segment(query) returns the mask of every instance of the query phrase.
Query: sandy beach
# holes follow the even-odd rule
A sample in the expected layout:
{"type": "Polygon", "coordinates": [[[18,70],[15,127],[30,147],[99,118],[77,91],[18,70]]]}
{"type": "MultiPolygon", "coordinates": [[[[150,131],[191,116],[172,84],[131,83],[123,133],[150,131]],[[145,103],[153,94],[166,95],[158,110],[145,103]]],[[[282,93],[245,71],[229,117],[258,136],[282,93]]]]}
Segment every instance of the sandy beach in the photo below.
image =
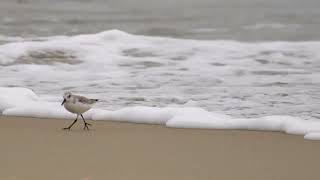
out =
{"type": "Polygon", "coordinates": [[[24,179],[41,180],[45,179],[92,180],[101,179],[124,180],[162,180],[211,179],[228,180],[232,179],[241,180],[269,180],[302,179],[315,180],[320,178],[319,168],[320,162],[320,142],[304,140],[302,136],[296,136],[275,132],[263,132],[228,130],[173,129],[158,125],[132,124],[101,121],[93,122],[92,131],[82,131],[82,123],[78,123],[72,131],[63,131],[62,128],[70,124],[72,120],[59,120],[0,116],[0,141],[1,145],[0,156],[0,179],[24,179]]]}

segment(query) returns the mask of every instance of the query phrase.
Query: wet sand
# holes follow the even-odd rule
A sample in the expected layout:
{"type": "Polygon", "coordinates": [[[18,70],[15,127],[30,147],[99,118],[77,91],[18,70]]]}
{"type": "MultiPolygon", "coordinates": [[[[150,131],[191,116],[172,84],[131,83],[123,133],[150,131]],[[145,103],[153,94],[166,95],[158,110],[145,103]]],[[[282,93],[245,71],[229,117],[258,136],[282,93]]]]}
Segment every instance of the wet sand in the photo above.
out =
{"type": "Polygon", "coordinates": [[[320,141],[311,141],[305,140],[300,136],[296,136],[275,132],[265,132],[226,130],[173,129],[158,125],[150,125],[95,121],[91,131],[82,130],[83,123],[79,123],[70,131],[65,131],[61,129],[70,124],[71,120],[58,120],[31,118],[11,117],[0,116],[0,179],[46,180],[50,179],[87,180],[105,179],[120,180],[201,180],[206,179],[231,180],[291,180],[300,179],[315,180],[320,179],[320,141]]]}

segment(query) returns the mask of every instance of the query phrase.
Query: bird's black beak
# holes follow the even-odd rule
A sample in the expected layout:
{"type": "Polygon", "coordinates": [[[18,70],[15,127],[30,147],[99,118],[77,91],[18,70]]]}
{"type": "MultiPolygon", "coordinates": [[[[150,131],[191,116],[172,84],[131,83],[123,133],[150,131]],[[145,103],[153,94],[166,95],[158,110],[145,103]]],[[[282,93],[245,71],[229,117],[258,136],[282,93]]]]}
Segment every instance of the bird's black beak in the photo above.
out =
{"type": "Polygon", "coordinates": [[[62,106],[66,101],[66,99],[64,99],[61,105],[62,106]]]}

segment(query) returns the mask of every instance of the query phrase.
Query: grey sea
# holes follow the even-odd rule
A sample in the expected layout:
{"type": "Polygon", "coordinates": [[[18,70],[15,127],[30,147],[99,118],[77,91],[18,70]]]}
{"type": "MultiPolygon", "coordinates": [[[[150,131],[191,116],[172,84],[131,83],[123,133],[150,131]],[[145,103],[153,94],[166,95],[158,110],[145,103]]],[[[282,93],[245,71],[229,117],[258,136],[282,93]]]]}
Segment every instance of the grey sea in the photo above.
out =
{"type": "Polygon", "coordinates": [[[113,0],[1,0],[0,7],[0,87],[25,87],[31,89],[48,101],[59,101],[64,91],[71,91],[104,99],[98,106],[109,109],[117,109],[129,106],[155,106],[159,107],[176,106],[196,106],[212,111],[239,117],[259,117],[269,115],[289,115],[318,120],[320,89],[320,0],[187,0],[113,0]]]}
{"type": "Polygon", "coordinates": [[[106,0],[3,0],[0,3],[0,31],[2,35],[17,36],[43,36],[66,35],[95,33],[110,29],[119,29],[130,33],[154,36],[166,36],[178,38],[201,39],[227,39],[245,41],[295,41],[318,40],[320,36],[319,28],[320,26],[320,2],[317,0],[271,0],[267,1],[263,0],[176,0],[165,0],[161,1],[157,0],[118,0],[116,1],[106,0]]]}

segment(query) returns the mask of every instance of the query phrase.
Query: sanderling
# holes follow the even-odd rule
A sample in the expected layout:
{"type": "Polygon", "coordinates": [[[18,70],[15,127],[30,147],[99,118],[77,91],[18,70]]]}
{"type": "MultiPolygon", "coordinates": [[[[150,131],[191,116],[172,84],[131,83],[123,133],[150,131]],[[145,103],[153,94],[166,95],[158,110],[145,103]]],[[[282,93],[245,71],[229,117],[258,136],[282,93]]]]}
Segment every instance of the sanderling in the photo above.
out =
{"type": "Polygon", "coordinates": [[[77,114],[77,116],[76,118],[71,125],[63,129],[68,130],[70,130],[73,125],[77,122],[79,115],[81,116],[84,122],[84,129],[85,129],[89,130],[88,125],[92,125],[88,123],[87,123],[84,118],[82,114],[90,109],[93,104],[99,100],[97,99],[89,99],[85,97],[76,95],[74,95],[70,92],[66,92],[63,96],[64,99],[61,105],[64,105],[65,109],[72,113],[77,114]]]}

